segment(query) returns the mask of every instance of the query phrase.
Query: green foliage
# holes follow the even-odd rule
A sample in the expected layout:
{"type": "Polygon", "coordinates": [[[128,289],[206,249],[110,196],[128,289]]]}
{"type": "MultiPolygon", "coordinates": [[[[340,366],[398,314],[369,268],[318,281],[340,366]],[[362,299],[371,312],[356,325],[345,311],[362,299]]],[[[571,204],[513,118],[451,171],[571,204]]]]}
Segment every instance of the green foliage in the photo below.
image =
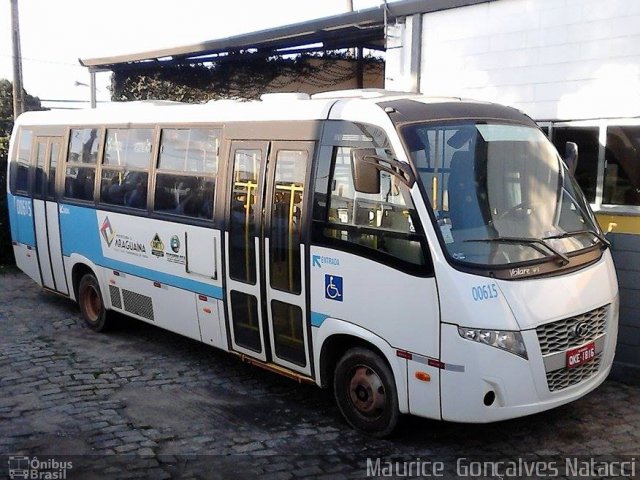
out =
{"type": "MultiPolygon", "coordinates": [[[[3,191],[0,195],[0,266],[14,264],[14,260],[10,232],[7,206],[6,181],[9,140],[13,126],[13,98],[12,83],[8,80],[4,79],[0,79],[0,187],[3,191]]],[[[25,92],[25,106],[26,110],[43,110],[39,98],[31,96],[25,92]]]]}
{"type": "MultiPolygon", "coordinates": [[[[237,53],[229,56],[222,62],[211,64],[179,65],[158,65],[114,72],[112,79],[112,100],[117,101],[146,100],[170,100],[194,103],[223,98],[256,99],[262,94],[272,91],[284,91],[288,85],[303,83],[306,91],[330,91],[332,86],[355,77],[355,62],[352,57],[339,53],[331,53],[320,55],[302,55],[291,58],[274,57],[260,58],[250,54],[237,53]]],[[[382,72],[382,59],[365,57],[365,70],[377,69],[382,72]]]]}

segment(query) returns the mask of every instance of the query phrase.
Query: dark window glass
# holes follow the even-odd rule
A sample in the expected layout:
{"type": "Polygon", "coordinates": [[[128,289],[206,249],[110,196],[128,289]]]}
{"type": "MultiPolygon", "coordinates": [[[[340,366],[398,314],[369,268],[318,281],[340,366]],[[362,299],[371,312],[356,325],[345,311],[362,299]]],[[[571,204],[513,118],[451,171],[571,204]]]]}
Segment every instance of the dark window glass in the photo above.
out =
{"type": "Polygon", "coordinates": [[[36,145],[36,159],[35,176],[34,195],[39,196],[43,196],[46,182],[45,170],[46,162],[45,164],[46,156],[47,143],[45,139],[45,141],[38,141],[36,145]]]}
{"type": "Polygon", "coordinates": [[[301,293],[301,281],[300,248],[305,174],[308,157],[307,151],[290,151],[282,150],[277,153],[274,189],[272,202],[270,252],[270,271],[272,287],[295,293],[301,293]]]}
{"type": "Polygon", "coordinates": [[[565,153],[565,146],[567,141],[574,142],[578,145],[579,157],[575,177],[579,185],[590,203],[595,202],[597,177],[599,142],[599,127],[553,127],[553,142],[561,156],[564,157],[565,153]]]}
{"type": "Polygon", "coordinates": [[[147,205],[147,192],[148,172],[121,170],[103,170],[102,174],[100,192],[100,199],[103,203],[140,209],[146,209],[147,205]]]}
{"type": "Polygon", "coordinates": [[[57,165],[60,154],[60,144],[57,142],[52,142],[51,145],[50,161],[48,175],[48,189],[47,194],[49,198],[55,198],[56,194],[56,185],[55,185],[57,165]]]}
{"type": "Polygon", "coordinates": [[[28,193],[28,182],[31,147],[33,135],[31,130],[22,130],[20,136],[20,140],[17,159],[17,165],[15,183],[15,190],[22,193],[28,193]]]}
{"type": "Polygon", "coordinates": [[[216,175],[218,168],[218,160],[221,129],[210,129],[194,128],[190,129],[162,129],[158,169],[210,174],[216,175]]]}
{"type": "MultiPolygon", "coordinates": [[[[418,218],[408,188],[394,176],[384,172],[380,172],[380,194],[365,194],[354,191],[351,164],[351,148],[341,147],[335,149],[333,179],[328,208],[328,221],[323,234],[334,239],[356,244],[367,249],[393,257],[415,265],[425,265],[425,259],[422,247],[422,230],[418,223],[418,218]]],[[[389,155],[384,149],[378,149],[378,155],[389,155]]]]}
{"type": "MultiPolygon", "coordinates": [[[[640,126],[608,126],[607,131],[607,139],[605,155],[606,165],[604,180],[603,203],[618,205],[640,205],[640,126]]],[[[582,160],[582,151],[579,151],[579,164],[582,160]]]]}
{"type": "Polygon", "coordinates": [[[199,176],[178,175],[158,172],[156,176],[155,199],[154,208],[155,212],[167,213],[205,219],[213,219],[214,179],[209,177],[199,176]]]}
{"type": "Polygon", "coordinates": [[[68,164],[66,169],[65,176],[64,196],[67,198],[92,201],[94,193],[95,169],[99,147],[99,129],[94,129],[87,128],[83,129],[71,129],[69,148],[67,159],[68,164]]]}
{"type": "Polygon", "coordinates": [[[261,343],[257,300],[255,296],[232,290],[230,294],[233,323],[234,337],[236,344],[243,347],[258,352],[262,352],[261,343]]]}
{"type": "Polygon", "coordinates": [[[261,159],[261,150],[237,150],[235,154],[232,186],[230,214],[230,243],[229,250],[231,259],[230,266],[230,278],[248,283],[256,283],[255,244],[255,210],[258,197],[258,182],[261,159]]]}
{"type": "Polygon", "coordinates": [[[148,169],[149,167],[153,142],[154,130],[149,128],[145,129],[107,129],[106,141],[103,164],[111,166],[128,167],[143,169],[148,169]]]}
{"type": "Polygon", "coordinates": [[[273,300],[271,304],[273,320],[275,353],[278,358],[285,360],[304,367],[306,362],[304,339],[302,310],[297,306],[292,305],[279,301],[273,300]]]}
{"type": "Polygon", "coordinates": [[[71,163],[96,164],[97,160],[99,141],[98,129],[71,129],[69,149],[67,160],[71,163]]]}
{"type": "Polygon", "coordinates": [[[93,201],[93,197],[95,174],[95,168],[91,167],[77,166],[68,166],[66,170],[64,196],[68,198],[93,201]]]}

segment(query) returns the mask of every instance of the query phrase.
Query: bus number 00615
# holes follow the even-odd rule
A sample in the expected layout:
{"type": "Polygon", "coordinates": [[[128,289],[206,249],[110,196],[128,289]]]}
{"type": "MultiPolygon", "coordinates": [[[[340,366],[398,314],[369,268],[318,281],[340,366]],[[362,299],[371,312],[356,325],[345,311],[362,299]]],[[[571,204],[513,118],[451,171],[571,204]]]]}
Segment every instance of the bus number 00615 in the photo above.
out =
{"type": "Polygon", "coordinates": [[[482,301],[497,298],[498,296],[497,286],[494,284],[486,284],[488,285],[476,286],[471,288],[472,297],[474,301],[482,301]]]}

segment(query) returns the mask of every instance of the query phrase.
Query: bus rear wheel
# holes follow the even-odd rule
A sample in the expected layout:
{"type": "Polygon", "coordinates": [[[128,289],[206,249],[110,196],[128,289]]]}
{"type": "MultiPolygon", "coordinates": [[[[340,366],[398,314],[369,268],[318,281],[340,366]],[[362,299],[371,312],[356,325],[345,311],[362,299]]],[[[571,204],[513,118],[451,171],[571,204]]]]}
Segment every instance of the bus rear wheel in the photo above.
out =
{"type": "Polygon", "coordinates": [[[398,405],[397,392],[393,375],[390,368],[380,356],[370,350],[363,348],[354,348],[346,352],[338,362],[334,374],[334,393],[337,404],[342,414],[351,426],[369,435],[380,438],[390,435],[395,428],[400,415],[398,405]]]}
{"type": "Polygon", "coordinates": [[[100,332],[107,330],[109,326],[108,317],[98,281],[93,273],[87,273],[81,278],[78,289],[78,301],[81,313],[88,327],[95,331],[100,332]]]}

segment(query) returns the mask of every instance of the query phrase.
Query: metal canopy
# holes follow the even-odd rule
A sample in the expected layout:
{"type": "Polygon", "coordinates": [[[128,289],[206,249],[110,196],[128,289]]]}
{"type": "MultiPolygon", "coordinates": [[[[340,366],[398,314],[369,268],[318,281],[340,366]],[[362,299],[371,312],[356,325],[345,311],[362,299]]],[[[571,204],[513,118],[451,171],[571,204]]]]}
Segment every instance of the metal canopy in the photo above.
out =
{"type": "Polygon", "coordinates": [[[493,0],[405,0],[373,8],[265,30],[184,46],[111,57],[80,59],[80,63],[93,71],[110,70],[114,71],[146,65],[157,65],[184,64],[229,60],[236,58],[231,54],[241,51],[248,51],[260,56],[267,56],[316,51],[321,51],[360,47],[377,50],[385,50],[385,24],[407,16],[487,2],[493,0]]]}

